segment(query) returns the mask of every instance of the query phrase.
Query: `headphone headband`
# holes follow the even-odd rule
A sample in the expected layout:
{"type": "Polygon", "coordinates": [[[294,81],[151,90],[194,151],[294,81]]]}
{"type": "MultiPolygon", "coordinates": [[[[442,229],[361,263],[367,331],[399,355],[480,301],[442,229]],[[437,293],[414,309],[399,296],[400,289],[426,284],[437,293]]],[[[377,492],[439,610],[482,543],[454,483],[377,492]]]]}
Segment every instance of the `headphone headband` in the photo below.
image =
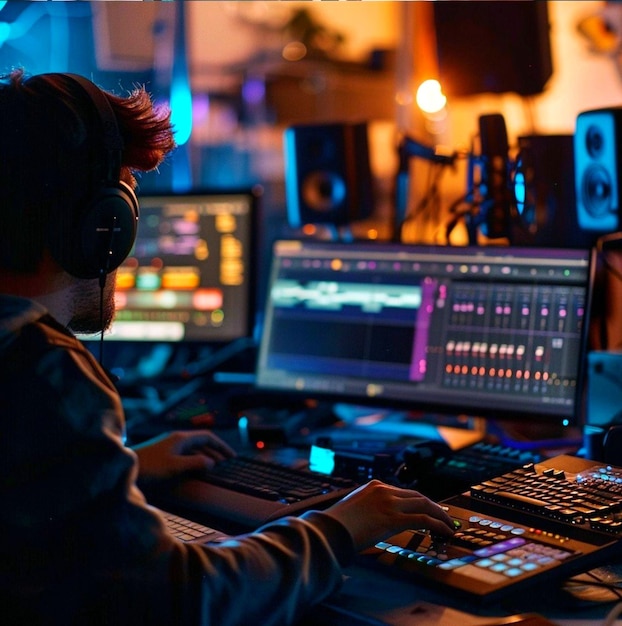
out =
{"type": "Polygon", "coordinates": [[[106,171],[106,182],[116,183],[120,176],[122,153],[124,145],[123,139],[120,133],[114,112],[107,98],[101,89],[91,81],[77,74],[65,73],[62,76],[70,79],[82,89],[89,98],[98,114],[99,122],[102,133],[104,147],[108,155],[106,171]]]}

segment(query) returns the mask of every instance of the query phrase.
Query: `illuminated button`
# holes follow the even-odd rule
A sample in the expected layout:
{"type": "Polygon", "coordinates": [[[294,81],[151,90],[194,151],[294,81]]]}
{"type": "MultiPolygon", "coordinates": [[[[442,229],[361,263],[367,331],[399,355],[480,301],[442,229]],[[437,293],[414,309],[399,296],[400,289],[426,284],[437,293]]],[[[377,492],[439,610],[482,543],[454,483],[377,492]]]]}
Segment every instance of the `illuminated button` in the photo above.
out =
{"type": "Polygon", "coordinates": [[[570,553],[564,550],[552,549],[550,549],[545,552],[545,554],[554,558],[558,560],[563,560],[569,557],[570,553]]]}
{"type": "Polygon", "coordinates": [[[524,571],[528,572],[533,571],[539,568],[540,566],[536,563],[532,561],[529,561],[524,563],[520,566],[524,571]]]}
{"type": "Polygon", "coordinates": [[[519,576],[525,573],[524,572],[524,571],[518,568],[509,568],[503,572],[504,575],[511,578],[519,576]]]}
{"type": "Polygon", "coordinates": [[[502,563],[496,563],[490,567],[490,570],[496,572],[505,572],[508,568],[506,564],[502,563]]]}
{"type": "Polygon", "coordinates": [[[438,565],[438,568],[444,570],[451,570],[463,567],[467,565],[472,559],[468,557],[461,557],[463,558],[449,560],[438,565]]]}

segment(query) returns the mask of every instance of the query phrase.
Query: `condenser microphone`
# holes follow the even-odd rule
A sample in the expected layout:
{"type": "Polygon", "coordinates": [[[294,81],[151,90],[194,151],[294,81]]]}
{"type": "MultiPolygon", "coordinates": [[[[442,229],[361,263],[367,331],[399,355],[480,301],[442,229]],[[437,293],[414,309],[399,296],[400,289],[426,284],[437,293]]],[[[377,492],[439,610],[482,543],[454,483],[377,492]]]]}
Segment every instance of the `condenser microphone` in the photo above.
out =
{"type": "Polygon", "coordinates": [[[479,117],[479,129],[482,171],[480,187],[483,197],[482,207],[483,213],[481,227],[483,234],[493,239],[510,237],[511,215],[511,196],[509,180],[509,148],[506,125],[504,118],[501,114],[487,114],[479,117]]]}

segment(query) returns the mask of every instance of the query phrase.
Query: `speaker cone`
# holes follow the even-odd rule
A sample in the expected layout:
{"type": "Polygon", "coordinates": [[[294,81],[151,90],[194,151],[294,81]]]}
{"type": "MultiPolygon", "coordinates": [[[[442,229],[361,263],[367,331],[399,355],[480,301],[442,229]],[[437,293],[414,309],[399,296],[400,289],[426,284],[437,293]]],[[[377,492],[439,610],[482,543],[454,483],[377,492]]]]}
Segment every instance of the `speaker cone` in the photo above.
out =
{"type": "Polygon", "coordinates": [[[608,171],[601,165],[591,165],[585,172],[582,181],[582,198],[586,211],[591,215],[596,218],[607,215],[612,209],[612,182],[608,171]]]}
{"type": "Polygon", "coordinates": [[[308,206],[312,210],[324,213],[332,211],[338,208],[344,200],[346,195],[346,184],[342,177],[335,173],[324,171],[317,171],[311,173],[305,177],[302,187],[302,196],[304,201],[308,206]]]}

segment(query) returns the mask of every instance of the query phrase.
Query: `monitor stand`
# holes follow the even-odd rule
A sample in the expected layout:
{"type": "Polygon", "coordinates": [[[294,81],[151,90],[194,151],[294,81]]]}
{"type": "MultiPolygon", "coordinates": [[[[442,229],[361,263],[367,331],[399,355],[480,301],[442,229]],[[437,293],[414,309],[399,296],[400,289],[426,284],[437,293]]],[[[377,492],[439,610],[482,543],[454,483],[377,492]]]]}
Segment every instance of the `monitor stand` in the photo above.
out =
{"type": "Polygon", "coordinates": [[[480,418],[457,416],[450,417],[427,413],[419,413],[338,403],[332,409],[344,425],[341,429],[332,429],[331,436],[346,439],[359,438],[367,440],[374,439],[392,441],[399,439],[410,439],[444,441],[451,449],[456,450],[466,447],[483,440],[486,434],[485,421],[480,418]]]}
{"type": "Polygon", "coordinates": [[[537,451],[549,455],[564,453],[572,453],[583,445],[583,432],[579,429],[550,424],[523,423],[500,421],[488,418],[459,415],[449,416],[441,414],[400,411],[342,404],[338,404],[334,406],[335,413],[348,425],[343,434],[350,437],[355,433],[359,436],[393,439],[400,438],[410,438],[445,441],[452,450],[458,450],[484,440],[494,440],[500,445],[522,451],[537,451]]]}
{"type": "Polygon", "coordinates": [[[488,419],[486,425],[488,435],[498,440],[499,444],[519,450],[545,452],[548,456],[565,453],[571,454],[583,445],[583,433],[581,428],[552,424],[526,423],[488,419]]]}

